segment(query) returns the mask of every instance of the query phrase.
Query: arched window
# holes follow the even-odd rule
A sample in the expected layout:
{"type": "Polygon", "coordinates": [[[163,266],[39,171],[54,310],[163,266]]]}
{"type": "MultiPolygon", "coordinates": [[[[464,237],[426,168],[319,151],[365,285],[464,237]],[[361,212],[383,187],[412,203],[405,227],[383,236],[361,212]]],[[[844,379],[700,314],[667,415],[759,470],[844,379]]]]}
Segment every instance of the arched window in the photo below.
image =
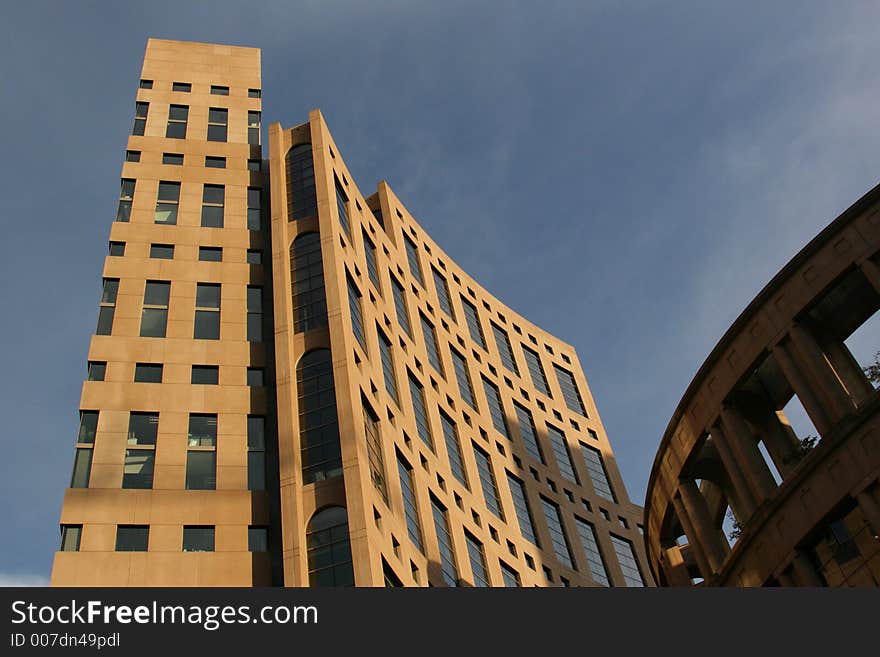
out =
{"type": "Polygon", "coordinates": [[[318,349],[306,353],[299,361],[296,371],[298,399],[302,470],[304,483],[320,481],[342,475],[342,465],[331,354],[329,349],[318,349]]]}
{"type": "Polygon", "coordinates": [[[287,160],[290,185],[288,190],[290,202],[290,219],[298,219],[317,215],[317,208],[314,169],[311,144],[305,143],[294,146],[289,150],[287,160]]]}
{"type": "Polygon", "coordinates": [[[331,586],[335,587],[354,586],[354,578],[346,509],[339,506],[331,506],[316,512],[312,517],[307,528],[307,539],[309,582],[310,586],[331,586]]]}
{"type": "Polygon", "coordinates": [[[291,265],[292,304],[295,333],[302,332],[327,325],[327,313],[324,278],[320,239],[319,233],[310,232],[297,236],[290,249],[291,265]]]}

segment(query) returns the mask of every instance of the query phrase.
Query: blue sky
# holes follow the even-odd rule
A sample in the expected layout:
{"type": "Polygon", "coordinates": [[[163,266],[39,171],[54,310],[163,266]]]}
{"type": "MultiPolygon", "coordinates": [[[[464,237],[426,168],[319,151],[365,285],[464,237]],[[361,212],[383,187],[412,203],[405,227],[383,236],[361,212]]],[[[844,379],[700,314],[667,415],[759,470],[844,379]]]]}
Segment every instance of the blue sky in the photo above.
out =
{"type": "MultiPolygon", "coordinates": [[[[305,122],[309,108],[321,107],[361,191],[368,195],[385,178],[433,238],[468,272],[515,310],[576,347],[632,499],[641,503],[657,445],[680,396],[717,340],[761,287],[814,235],[880,179],[880,39],[880,5],[873,2],[540,2],[321,2],[13,2],[0,22],[0,188],[4,200],[0,340],[7,372],[0,382],[3,433],[0,581],[42,582],[50,570],[63,489],[70,476],[79,396],[90,335],[95,328],[101,271],[145,43],[149,36],[262,47],[265,121],[305,122]]],[[[852,347],[863,361],[880,346],[880,332],[875,321],[854,335],[852,347]]]]}

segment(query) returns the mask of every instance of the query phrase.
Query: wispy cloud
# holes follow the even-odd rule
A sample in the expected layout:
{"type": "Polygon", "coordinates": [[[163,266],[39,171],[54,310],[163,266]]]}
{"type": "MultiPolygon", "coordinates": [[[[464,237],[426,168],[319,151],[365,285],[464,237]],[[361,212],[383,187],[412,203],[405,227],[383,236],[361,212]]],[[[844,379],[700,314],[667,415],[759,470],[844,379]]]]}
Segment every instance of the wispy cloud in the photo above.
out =
{"type": "Polygon", "coordinates": [[[45,587],[49,586],[49,580],[48,576],[26,573],[4,573],[0,572],[0,587],[45,587]]]}

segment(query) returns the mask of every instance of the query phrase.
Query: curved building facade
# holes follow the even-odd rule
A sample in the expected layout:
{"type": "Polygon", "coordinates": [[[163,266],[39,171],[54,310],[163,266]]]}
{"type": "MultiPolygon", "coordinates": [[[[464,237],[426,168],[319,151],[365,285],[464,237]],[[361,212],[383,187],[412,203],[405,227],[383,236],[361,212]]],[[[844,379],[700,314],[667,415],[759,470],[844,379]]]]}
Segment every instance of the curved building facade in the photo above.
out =
{"type": "Polygon", "coordinates": [[[269,160],[260,159],[260,50],[150,39],[137,94],[134,127],[128,139],[117,219],[112,224],[98,327],[89,349],[89,376],[83,387],[74,472],[61,512],[62,538],[51,575],[53,585],[158,586],[653,586],[641,536],[642,508],[631,504],[574,348],[519,316],[480,286],[434,243],[384,182],[370,196],[360,193],[319,111],[297,128],[269,128],[269,160]]]}
{"type": "Polygon", "coordinates": [[[667,428],[653,466],[646,498],[646,545],[651,566],[660,586],[878,586],[880,575],[880,396],[844,342],[880,308],[880,185],[838,217],[793,258],[756,297],[717,344],[686,391],[667,428]],[[784,412],[795,395],[814,426],[816,435],[796,435],[784,412]]]}

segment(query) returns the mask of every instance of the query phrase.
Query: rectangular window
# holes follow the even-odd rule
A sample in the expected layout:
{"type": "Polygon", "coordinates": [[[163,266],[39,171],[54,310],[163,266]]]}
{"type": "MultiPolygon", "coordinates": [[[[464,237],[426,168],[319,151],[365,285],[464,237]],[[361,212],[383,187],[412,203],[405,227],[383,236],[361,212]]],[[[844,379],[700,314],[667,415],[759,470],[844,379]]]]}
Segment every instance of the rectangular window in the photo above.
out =
{"type": "Polygon", "coordinates": [[[160,281],[146,281],[140,332],[140,337],[165,337],[166,331],[167,317],[171,283],[160,281]]]}
{"type": "Polygon", "coordinates": [[[581,443],[581,452],[586,463],[588,472],[596,494],[612,502],[616,502],[616,498],[610,485],[602,457],[601,453],[596,449],[581,443]]]}
{"type": "Polygon", "coordinates": [[[485,502],[489,511],[504,521],[504,516],[499,497],[494,473],[489,455],[475,444],[472,444],[478,471],[485,502]]]}
{"type": "Polygon", "coordinates": [[[97,335],[110,335],[112,331],[113,319],[114,321],[116,299],[118,291],[119,279],[112,279],[104,278],[103,283],[102,296],[100,301],[99,314],[96,332],[97,335]]]}
{"type": "Polygon", "coordinates": [[[120,552],[131,551],[140,552],[144,552],[148,550],[149,535],[149,526],[143,525],[117,525],[115,551],[120,552]]]}
{"type": "Polygon", "coordinates": [[[201,215],[201,227],[209,227],[222,228],[224,223],[225,187],[222,185],[215,185],[205,184],[203,188],[203,195],[201,215]]]}
{"type": "Polygon", "coordinates": [[[209,108],[207,132],[207,141],[216,142],[227,142],[228,118],[228,109],[222,108],[209,108]]]}
{"type": "Polygon", "coordinates": [[[512,348],[507,333],[502,329],[493,323],[491,323],[492,329],[501,360],[502,364],[509,370],[519,375],[519,371],[517,366],[512,348]]]}
{"type": "Polygon", "coordinates": [[[484,551],[482,543],[465,530],[465,535],[475,587],[490,587],[487,570],[484,551]]]}
{"type": "Polygon", "coordinates": [[[258,111],[248,111],[248,143],[251,145],[260,145],[261,113],[258,111]]]}
{"type": "Polygon", "coordinates": [[[541,502],[553,546],[554,552],[560,563],[570,569],[574,569],[569,543],[564,531],[561,514],[559,507],[552,502],[541,497],[541,502]]]}
{"type": "Polygon", "coordinates": [[[594,581],[603,586],[610,586],[606,566],[597,542],[593,525],[575,516],[575,524],[582,543],[592,577],[594,581]]]}
{"type": "Polygon", "coordinates": [[[217,168],[226,169],[226,157],[214,156],[205,156],[205,168],[217,168]]]}
{"type": "Polygon", "coordinates": [[[191,372],[191,384],[202,385],[217,385],[219,381],[219,366],[205,365],[193,365],[191,372]]]}
{"type": "Polygon", "coordinates": [[[145,128],[149,107],[149,103],[143,102],[136,102],[136,107],[135,118],[132,133],[135,136],[143,136],[145,133],[145,128]]]}
{"type": "Polygon", "coordinates": [[[136,179],[121,179],[121,184],[120,195],[118,203],[117,212],[115,221],[120,222],[129,222],[130,220],[132,206],[136,183],[136,179]]]}
{"type": "Polygon", "coordinates": [[[75,459],[70,488],[88,488],[93,449],[89,448],[78,448],[75,452],[75,459]]]}
{"type": "Polygon", "coordinates": [[[519,524],[519,531],[523,538],[539,547],[538,537],[535,531],[535,523],[532,517],[532,511],[529,505],[529,499],[526,493],[526,487],[524,483],[508,472],[507,475],[507,484],[510,488],[510,495],[513,499],[513,507],[516,512],[516,519],[519,524]]]}
{"type": "Polygon", "coordinates": [[[462,399],[473,409],[477,409],[474,393],[465,358],[454,349],[450,347],[450,351],[459,390],[462,399]]]}
{"type": "Polygon", "coordinates": [[[262,251],[257,249],[248,249],[246,255],[246,260],[248,264],[257,265],[262,265],[262,251]]]}
{"type": "Polygon", "coordinates": [[[125,161],[130,162],[140,162],[141,151],[135,150],[127,150],[126,152],[125,161]]]}
{"type": "Polygon", "coordinates": [[[346,276],[347,280],[349,307],[351,317],[352,331],[358,343],[363,350],[367,353],[366,343],[363,326],[361,310],[361,296],[350,277],[346,276]]]}
{"type": "Polygon", "coordinates": [[[266,490],[266,477],[265,454],[266,445],[265,434],[265,416],[248,416],[247,421],[248,470],[248,490],[266,490]]]}
{"type": "Polygon", "coordinates": [[[522,586],[519,573],[502,561],[500,564],[505,587],[520,587],[522,586]]]}
{"type": "Polygon", "coordinates": [[[611,534],[610,538],[622,570],[627,587],[643,587],[644,583],[630,541],[611,534]]]}
{"type": "Polygon", "coordinates": [[[169,112],[165,138],[185,139],[187,130],[188,113],[189,107],[185,105],[178,105],[172,104],[169,108],[169,112]]]}
{"type": "Polygon", "coordinates": [[[257,231],[261,230],[261,190],[258,188],[251,188],[249,187],[247,191],[247,229],[257,231]]]}
{"type": "Polygon", "coordinates": [[[222,262],[223,247],[199,247],[199,261],[218,262],[222,262]]]}
{"type": "Polygon", "coordinates": [[[372,482],[387,505],[388,500],[381,435],[378,417],[363,399],[362,406],[369,468],[372,482]]]}
{"type": "Polygon", "coordinates": [[[109,256],[124,256],[125,252],[125,242],[115,241],[111,241],[109,244],[109,256]]]}
{"type": "Polygon", "coordinates": [[[401,486],[405,517],[407,523],[408,535],[418,550],[423,551],[422,536],[415,493],[415,489],[411,465],[398,453],[397,455],[398,469],[401,486]]]}
{"type": "Polygon", "coordinates": [[[183,165],[184,161],[184,154],[167,153],[163,153],[162,163],[168,165],[183,165]]]}
{"type": "Polygon", "coordinates": [[[93,444],[95,440],[99,416],[99,411],[90,411],[80,411],[80,420],[77,438],[77,443],[84,444],[93,444]]]}
{"type": "Polygon", "coordinates": [[[135,369],[134,382],[150,383],[161,383],[163,374],[163,364],[136,363],[135,369]]]}
{"type": "Polygon", "coordinates": [[[377,290],[381,293],[381,288],[377,265],[377,258],[376,247],[364,231],[363,233],[364,249],[365,257],[369,278],[377,290]]]}
{"type": "Polygon", "coordinates": [[[432,510],[440,555],[441,559],[441,567],[444,583],[450,587],[457,587],[459,578],[455,561],[455,557],[449,527],[446,509],[431,495],[432,510]]]}
{"type": "Polygon", "coordinates": [[[263,288],[258,286],[247,286],[247,340],[250,342],[262,342],[263,338],[263,305],[262,296],[263,288]]]}
{"type": "Polygon", "coordinates": [[[214,95],[229,96],[229,86],[211,85],[210,88],[210,94],[214,95]]]}
{"type": "Polygon", "coordinates": [[[254,527],[252,526],[248,528],[248,550],[253,553],[268,552],[268,527],[254,527]]]}
{"type": "Polygon", "coordinates": [[[220,338],[221,284],[197,283],[196,294],[193,339],[202,339],[218,340],[220,338]]]}
{"type": "Polygon", "coordinates": [[[189,447],[216,447],[217,439],[218,421],[217,414],[190,413],[187,438],[189,447]]]}
{"type": "Polygon", "coordinates": [[[151,244],[149,257],[152,259],[173,259],[174,253],[174,245],[162,244],[151,244]]]}
{"type": "Polygon", "coordinates": [[[155,450],[139,449],[127,449],[125,452],[125,457],[122,486],[123,489],[151,489],[153,485],[155,450]]]}
{"type": "Polygon", "coordinates": [[[259,89],[248,89],[248,97],[253,98],[261,98],[261,90],[259,89]]]}
{"type": "Polygon", "coordinates": [[[177,223],[181,183],[170,181],[160,181],[158,187],[157,201],[154,216],[154,224],[174,225],[177,223]]]}
{"type": "Polygon", "coordinates": [[[261,171],[261,160],[257,159],[248,159],[247,163],[247,167],[248,171],[257,172],[261,171]]]}
{"type": "Polygon", "coordinates": [[[565,436],[563,432],[555,427],[548,424],[547,429],[552,449],[561,473],[565,477],[576,484],[580,483],[575,472],[565,436]]]}
{"type": "Polygon", "coordinates": [[[469,488],[465,468],[464,470],[463,462],[457,430],[454,421],[450,418],[441,409],[440,414],[441,423],[448,457],[452,473],[459,482],[463,484],[465,488],[469,488]]]}
{"type": "Polygon", "coordinates": [[[523,352],[530,374],[534,387],[545,395],[550,396],[551,394],[543,367],[541,363],[539,354],[527,347],[523,346],[523,352]]]}
{"type": "Polygon", "coordinates": [[[514,405],[522,438],[527,452],[532,458],[541,463],[545,463],[544,457],[537,437],[537,433],[531,413],[528,409],[515,402],[514,405]]]}
{"type": "Polygon", "coordinates": [[[569,409],[586,417],[587,415],[583,402],[572,373],[554,364],[554,369],[566,404],[569,409]]]}
{"type": "Polygon", "coordinates": [[[215,530],[214,526],[184,526],[183,531],[183,537],[182,550],[185,552],[213,552],[215,548],[215,530]]]}
{"type": "Polygon", "coordinates": [[[158,433],[159,412],[130,412],[129,423],[127,437],[127,444],[144,445],[155,445],[158,433]]]}
{"type": "Polygon", "coordinates": [[[394,366],[392,347],[391,341],[387,338],[383,331],[377,326],[377,333],[379,340],[380,353],[386,390],[389,396],[395,403],[399,405],[399,399],[394,366]]]}
{"type": "Polygon", "coordinates": [[[486,379],[483,378],[484,391],[486,396],[487,402],[492,419],[494,428],[501,434],[510,439],[510,433],[506,422],[500,393],[497,387],[486,379]]]}
{"type": "Polygon", "coordinates": [[[190,93],[192,87],[191,83],[177,82],[172,82],[172,91],[179,92],[190,93]]]}
{"type": "Polygon", "coordinates": [[[79,551],[82,528],[82,525],[61,525],[61,540],[60,551],[74,552],[79,551]]]}
{"type": "Polygon", "coordinates": [[[404,234],[404,240],[410,272],[414,279],[424,287],[424,284],[417,246],[408,236],[404,234]]]}
{"type": "Polygon", "coordinates": [[[92,381],[104,381],[106,372],[106,362],[100,361],[90,361],[88,364],[88,376],[87,380],[92,381]]]}
{"type": "Polygon", "coordinates": [[[455,316],[451,302],[451,298],[447,281],[437,270],[432,267],[432,272],[437,295],[441,309],[452,319],[455,320],[455,316]]]}
{"type": "Polygon", "coordinates": [[[216,454],[214,451],[196,450],[191,449],[187,451],[186,472],[186,489],[191,490],[212,490],[216,488],[216,454]]]}
{"type": "Polygon", "coordinates": [[[415,420],[419,436],[426,445],[433,451],[433,443],[427,411],[423,387],[410,372],[409,377],[410,390],[415,420]]]}
{"type": "Polygon", "coordinates": [[[439,346],[437,340],[435,328],[422,313],[419,313],[420,317],[422,330],[429,361],[432,366],[441,376],[445,376],[439,351],[439,346]]]}
{"type": "Polygon", "coordinates": [[[461,297],[462,306],[464,310],[467,325],[472,339],[482,348],[486,349],[485,339],[479,317],[477,308],[463,297],[461,297]]]}
{"type": "Polygon", "coordinates": [[[339,222],[343,229],[346,235],[350,235],[350,228],[347,208],[348,198],[343,189],[338,179],[335,179],[335,188],[337,205],[337,209],[339,222]]]}
{"type": "Polygon", "coordinates": [[[408,314],[405,292],[401,284],[393,277],[391,279],[395,306],[399,325],[404,332],[410,337],[412,336],[408,314]]]}
{"type": "Polygon", "coordinates": [[[246,380],[249,387],[263,387],[265,384],[264,368],[256,367],[248,367],[247,370],[246,380]]]}
{"type": "Polygon", "coordinates": [[[139,88],[146,89],[152,89],[153,87],[153,80],[143,79],[141,79],[139,84],[139,88]]]}

